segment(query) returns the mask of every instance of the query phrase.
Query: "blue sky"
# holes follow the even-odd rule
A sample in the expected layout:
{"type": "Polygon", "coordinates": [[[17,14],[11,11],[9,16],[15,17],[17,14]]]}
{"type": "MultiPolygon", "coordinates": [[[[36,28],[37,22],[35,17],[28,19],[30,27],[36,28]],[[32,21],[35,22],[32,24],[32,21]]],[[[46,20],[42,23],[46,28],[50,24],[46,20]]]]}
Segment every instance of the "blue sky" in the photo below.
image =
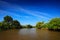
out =
{"type": "Polygon", "coordinates": [[[3,21],[3,17],[7,15],[11,16],[14,20],[18,20],[21,24],[25,25],[28,24],[35,25],[37,22],[42,21],[48,22],[48,20],[52,19],[50,18],[60,17],[60,1],[58,0],[0,0],[0,21],[3,21]]]}

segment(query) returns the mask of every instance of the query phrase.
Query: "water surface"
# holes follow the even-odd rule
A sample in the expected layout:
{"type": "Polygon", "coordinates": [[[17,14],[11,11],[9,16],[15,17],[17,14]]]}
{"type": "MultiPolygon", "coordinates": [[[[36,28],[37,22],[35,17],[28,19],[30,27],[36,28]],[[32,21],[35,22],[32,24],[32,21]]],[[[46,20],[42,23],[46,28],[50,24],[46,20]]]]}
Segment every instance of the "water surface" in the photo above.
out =
{"type": "Polygon", "coordinates": [[[31,29],[23,28],[25,29],[15,30],[11,30],[0,32],[0,40],[60,40],[60,32],[50,31],[43,29],[45,30],[42,30],[34,28],[29,28],[31,29]]]}

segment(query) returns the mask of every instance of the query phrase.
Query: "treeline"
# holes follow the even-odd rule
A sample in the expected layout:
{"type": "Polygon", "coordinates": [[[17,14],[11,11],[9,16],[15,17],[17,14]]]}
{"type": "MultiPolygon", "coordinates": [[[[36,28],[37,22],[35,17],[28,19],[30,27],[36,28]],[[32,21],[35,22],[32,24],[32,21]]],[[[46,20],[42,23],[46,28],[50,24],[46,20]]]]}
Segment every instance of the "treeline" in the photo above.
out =
{"type": "MultiPolygon", "coordinates": [[[[19,23],[20,22],[16,20],[12,20],[14,19],[10,16],[5,16],[3,21],[1,22],[0,23],[0,31],[3,30],[15,29],[26,28],[33,28],[35,26],[29,25],[24,26],[19,23]]],[[[54,18],[50,20],[48,20],[50,21],[46,23],[42,22],[37,22],[35,27],[39,29],[43,28],[47,28],[49,30],[53,30],[57,31],[55,30],[59,31],[60,29],[60,18],[54,18]]]]}
{"type": "Polygon", "coordinates": [[[43,28],[47,28],[48,30],[59,31],[60,31],[60,18],[54,18],[50,20],[48,20],[50,21],[46,23],[42,22],[38,22],[36,25],[36,28],[40,28],[39,29],[43,28]]]}
{"type": "Polygon", "coordinates": [[[32,28],[32,26],[30,25],[24,26],[20,24],[18,20],[12,20],[14,19],[10,16],[5,16],[3,21],[1,22],[0,23],[0,31],[3,30],[14,29],[26,28],[32,28]]]}

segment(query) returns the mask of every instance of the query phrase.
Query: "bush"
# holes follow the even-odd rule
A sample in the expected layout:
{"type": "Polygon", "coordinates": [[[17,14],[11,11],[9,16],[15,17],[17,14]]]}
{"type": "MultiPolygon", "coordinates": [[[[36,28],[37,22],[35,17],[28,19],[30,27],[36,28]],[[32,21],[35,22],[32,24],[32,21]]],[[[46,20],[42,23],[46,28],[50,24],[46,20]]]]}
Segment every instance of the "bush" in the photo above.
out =
{"type": "Polygon", "coordinates": [[[60,18],[54,18],[50,20],[48,24],[48,26],[49,24],[48,29],[54,29],[52,30],[60,29],[60,18]]]}
{"type": "Polygon", "coordinates": [[[44,23],[45,22],[37,22],[36,27],[36,28],[41,29],[44,23]]]}

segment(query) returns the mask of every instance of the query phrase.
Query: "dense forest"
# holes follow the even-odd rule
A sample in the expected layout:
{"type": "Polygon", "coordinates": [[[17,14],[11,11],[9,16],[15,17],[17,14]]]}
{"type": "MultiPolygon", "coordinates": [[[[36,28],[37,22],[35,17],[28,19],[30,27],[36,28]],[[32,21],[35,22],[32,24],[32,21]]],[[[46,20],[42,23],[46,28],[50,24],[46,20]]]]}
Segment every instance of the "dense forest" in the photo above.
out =
{"type": "Polygon", "coordinates": [[[10,16],[5,16],[3,21],[0,22],[0,31],[6,30],[15,29],[28,28],[33,28],[34,27],[38,29],[45,28],[46,29],[47,28],[49,30],[60,31],[60,18],[53,18],[46,23],[44,22],[38,22],[37,21],[36,26],[28,25],[25,26],[21,25],[19,21],[17,20],[12,20],[14,19],[10,16]]]}

